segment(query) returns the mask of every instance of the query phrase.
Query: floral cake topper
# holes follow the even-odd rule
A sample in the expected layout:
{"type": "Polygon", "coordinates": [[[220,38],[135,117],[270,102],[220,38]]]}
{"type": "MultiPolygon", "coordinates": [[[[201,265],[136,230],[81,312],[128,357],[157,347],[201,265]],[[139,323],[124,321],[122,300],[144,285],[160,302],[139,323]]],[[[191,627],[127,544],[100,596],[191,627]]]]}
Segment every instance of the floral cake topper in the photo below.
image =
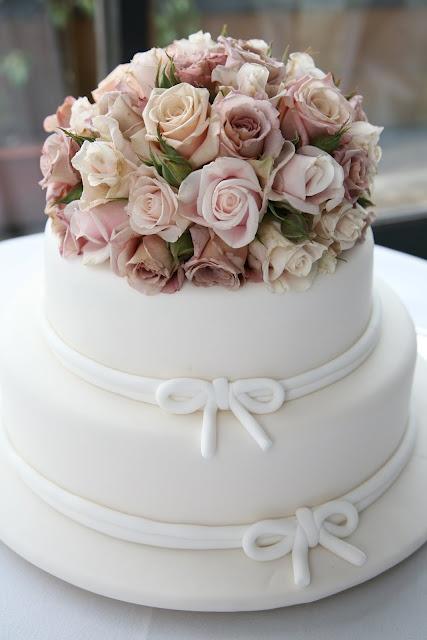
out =
{"type": "Polygon", "coordinates": [[[186,282],[199,286],[221,285],[235,290],[247,281],[264,282],[272,291],[307,290],[318,272],[333,273],[340,256],[362,239],[373,218],[372,185],[381,152],[378,143],[382,128],[368,123],[360,95],[344,96],[332,74],[319,70],[308,53],[291,53],[285,62],[272,58],[269,45],[261,40],[239,40],[221,35],[214,41],[209,33],[199,32],[168,46],[136,54],[130,63],[117,66],[92,93],[93,99],[68,97],[43,124],[49,135],[44,144],[41,159],[42,187],[46,189],[46,212],[59,239],[59,249],[63,257],[80,256],[84,264],[95,265],[106,262],[118,276],[126,277],[130,285],[145,294],[177,292],[186,282]]]}

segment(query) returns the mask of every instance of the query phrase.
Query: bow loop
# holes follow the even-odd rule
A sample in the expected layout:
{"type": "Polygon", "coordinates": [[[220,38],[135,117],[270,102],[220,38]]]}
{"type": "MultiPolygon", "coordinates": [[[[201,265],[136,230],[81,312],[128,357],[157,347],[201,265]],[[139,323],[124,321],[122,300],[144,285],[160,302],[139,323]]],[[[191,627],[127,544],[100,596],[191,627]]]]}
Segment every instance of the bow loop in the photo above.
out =
{"type": "Polygon", "coordinates": [[[299,586],[306,586],[311,582],[308,560],[309,549],[319,545],[352,564],[360,567],[366,560],[366,556],[360,549],[340,539],[354,532],[358,524],[358,511],[351,503],[337,499],[313,509],[305,508],[297,509],[295,516],[283,519],[261,521],[249,527],[244,534],[242,541],[242,547],[247,556],[255,560],[262,561],[276,560],[291,553],[295,583],[299,586]],[[342,519],[343,523],[337,524],[330,521],[332,517],[342,519]]]}
{"type": "Polygon", "coordinates": [[[178,378],[161,383],[158,387],[156,393],[156,400],[159,406],[167,411],[177,414],[189,414],[203,409],[203,416],[201,440],[201,450],[204,457],[212,456],[216,447],[216,423],[218,410],[230,410],[248,433],[263,450],[267,449],[272,443],[271,439],[253,416],[275,412],[281,407],[285,399],[285,392],[283,386],[277,381],[265,378],[238,380],[230,383],[226,378],[217,378],[211,382],[203,380],[190,378],[178,378]]]}

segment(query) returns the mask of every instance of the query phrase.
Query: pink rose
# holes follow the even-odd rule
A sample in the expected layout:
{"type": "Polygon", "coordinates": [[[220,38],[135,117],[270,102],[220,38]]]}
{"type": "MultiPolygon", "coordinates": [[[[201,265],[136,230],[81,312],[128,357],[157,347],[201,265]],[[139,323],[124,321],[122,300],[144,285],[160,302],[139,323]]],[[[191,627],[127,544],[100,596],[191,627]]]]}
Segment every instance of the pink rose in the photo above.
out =
{"type": "Polygon", "coordinates": [[[344,198],[344,171],[332,156],[316,147],[307,145],[299,148],[295,154],[287,154],[284,160],[274,169],[272,190],[268,197],[272,200],[288,202],[294,209],[315,215],[323,209],[330,210],[340,204],[344,198]]]}
{"type": "Polygon", "coordinates": [[[48,188],[48,201],[57,195],[63,197],[76,185],[80,182],[80,175],[72,165],[71,161],[79,149],[79,145],[61,131],[59,131],[50,135],[45,141],[42,150],[42,154],[40,160],[40,166],[43,177],[39,184],[44,188],[48,188]]]}
{"type": "Polygon", "coordinates": [[[212,111],[218,115],[221,124],[219,154],[223,156],[239,157],[257,159],[268,157],[275,159],[279,155],[284,141],[279,126],[278,112],[268,100],[260,100],[233,92],[231,92],[224,98],[219,94],[212,107],[212,111]]]}
{"type": "Polygon", "coordinates": [[[261,218],[265,209],[263,194],[256,173],[249,163],[239,158],[220,157],[200,170],[192,172],[181,184],[178,196],[181,205],[180,212],[186,218],[201,225],[210,228],[231,247],[238,248],[245,246],[254,238],[261,218]]]}
{"type": "Polygon", "coordinates": [[[288,86],[285,94],[281,99],[280,105],[281,115],[281,130],[286,139],[292,140],[298,135],[302,145],[306,145],[317,137],[324,135],[332,135],[351,121],[353,117],[353,108],[333,82],[332,75],[329,74],[323,78],[316,78],[309,75],[305,75],[295,82],[288,86]]]}
{"type": "Polygon", "coordinates": [[[343,167],[344,173],[344,180],[345,198],[349,201],[353,203],[357,200],[360,195],[369,188],[370,175],[373,173],[367,151],[363,149],[352,149],[341,146],[333,155],[336,161],[343,167]]]}
{"type": "Polygon", "coordinates": [[[86,240],[83,238],[76,238],[70,227],[70,221],[73,214],[73,210],[68,208],[63,205],[57,205],[54,214],[51,210],[52,229],[57,236],[59,241],[59,251],[61,256],[65,258],[81,254],[86,240]]]}
{"type": "Polygon", "coordinates": [[[128,223],[128,216],[125,209],[125,203],[116,201],[101,205],[88,210],[81,210],[79,201],[73,201],[65,207],[65,215],[69,218],[70,230],[76,241],[85,241],[82,246],[83,260],[83,264],[98,264],[104,262],[110,258],[111,252],[111,239],[120,227],[128,223]]]}
{"type": "Polygon", "coordinates": [[[165,241],[158,236],[154,235],[142,237],[137,235],[128,227],[123,227],[114,236],[112,242],[112,259],[113,269],[118,275],[126,277],[130,286],[147,295],[152,295],[160,292],[165,293],[173,293],[179,290],[182,286],[184,279],[183,269],[174,260],[165,241]]]}
{"type": "Polygon", "coordinates": [[[44,130],[49,133],[54,131],[58,128],[68,128],[70,124],[71,109],[74,102],[75,102],[75,98],[71,96],[67,96],[64,100],[62,104],[57,108],[56,113],[46,117],[43,123],[44,130]]]}
{"type": "Polygon", "coordinates": [[[184,264],[185,276],[197,286],[211,286],[218,285],[233,289],[239,288],[244,278],[244,268],[247,255],[247,247],[236,249],[231,248],[210,230],[194,224],[190,229],[194,250],[194,256],[184,264]]]}
{"type": "Polygon", "coordinates": [[[156,234],[168,242],[175,242],[187,227],[189,222],[178,214],[178,201],[177,194],[167,182],[157,174],[154,168],[142,165],[131,176],[130,182],[129,201],[126,208],[130,218],[130,225],[134,231],[142,235],[149,235],[156,234]]]}

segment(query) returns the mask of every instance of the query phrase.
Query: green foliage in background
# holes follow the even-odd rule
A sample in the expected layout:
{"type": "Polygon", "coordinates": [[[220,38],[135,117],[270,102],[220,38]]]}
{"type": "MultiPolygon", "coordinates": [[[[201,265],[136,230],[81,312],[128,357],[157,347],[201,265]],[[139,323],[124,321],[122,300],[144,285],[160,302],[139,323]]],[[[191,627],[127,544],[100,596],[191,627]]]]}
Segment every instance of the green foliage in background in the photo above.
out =
{"type": "Polygon", "coordinates": [[[5,77],[10,84],[16,87],[19,87],[25,84],[28,80],[30,67],[30,61],[27,54],[23,51],[19,49],[13,49],[0,57],[0,76],[5,77]]]}
{"type": "Polygon", "coordinates": [[[87,15],[92,16],[94,12],[94,0],[48,0],[47,5],[47,12],[50,20],[55,27],[61,29],[65,28],[73,10],[78,9],[87,15]]]}
{"type": "Polygon", "coordinates": [[[200,28],[200,24],[199,13],[193,0],[155,0],[154,7],[155,43],[156,46],[164,47],[176,39],[187,37],[189,33],[197,32],[200,28]]]}

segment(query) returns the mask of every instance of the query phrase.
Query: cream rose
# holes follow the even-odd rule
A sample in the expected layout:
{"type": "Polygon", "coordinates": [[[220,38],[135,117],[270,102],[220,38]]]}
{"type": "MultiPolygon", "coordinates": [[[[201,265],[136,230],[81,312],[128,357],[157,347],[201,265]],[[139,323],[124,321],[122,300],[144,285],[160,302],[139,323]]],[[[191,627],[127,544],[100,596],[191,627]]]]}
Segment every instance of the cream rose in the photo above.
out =
{"type": "Polygon", "coordinates": [[[286,78],[285,80],[286,84],[291,84],[298,80],[303,76],[308,75],[314,78],[321,79],[327,75],[324,72],[316,67],[313,58],[308,53],[302,52],[295,52],[289,54],[288,60],[286,64],[286,78]]]}
{"type": "Polygon", "coordinates": [[[72,131],[78,135],[87,136],[93,136],[94,131],[93,122],[93,118],[99,114],[98,105],[90,103],[86,96],[79,98],[72,104],[71,109],[70,121],[69,125],[72,131]]]}
{"type": "Polygon", "coordinates": [[[158,234],[162,238],[169,242],[175,242],[187,227],[189,222],[178,214],[178,201],[177,194],[167,182],[151,167],[141,165],[135,173],[130,177],[129,201],[127,207],[132,229],[142,235],[158,234]]]}
{"type": "Polygon", "coordinates": [[[376,166],[381,158],[381,149],[378,143],[380,135],[384,128],[382,127],[375,126],[366,121],[357,121],[352,123],[349,128],[348,133],[350,140],[348,144],[348,148],[356,148],[363,149],[368,155],[369,161],[376,166]]]}
{"type": "Polygon", "coordinates": [[[183,156],[188,159],[193,167],[198,167],[212,160],[218,154],[218,144],[219,124],[214,118],[210,119],[209,91],[204,88],[197,88],[187,83],[181,83],[168,89],[153,89],[143,113],[147,134],[147,140],[156,141],[160,132],[164,139],[183,156]]]}
{"type": "Polygon", "coordinates": [[[325,246],[312,240],[308,240],[301,243],[293,243],[283,236],[278,223],[265,220],[259,227],[257,237],[249,246],[249,267],[255,270],[260,269],[264,281],[273,292],[280,292],[290,290],[304,290],[310,287],[317,269],[316,264],[326,250],[325,246]]]}
{"type": "Polygon", "coordinates": [[[85,141],[72,160],[72,164],[81,174],[83,185],[83,191],[81,199],[81,207],[85,209],[97,206],[105,203],[112,199],[127,198],[129,194],[129,183],[130,175],[137,167],[137,158],[131,148],[130,143],[123,138],[117,123],[114,119],[103,116],[99,116],[94,119],[94,123],[102,137],[93,142],[85,141]]]}
{"type": "Polygon", "coordinates": [[[272,190],[269,196],[271,200],[288,202],[294,209],[315,215],[323,209],[330,210],[341,203],[344,198],[344,172],[342,167],[336,162],[332,156],[316,147],[308,145],[300,148],[294,155],[287,154],[285,160],[277,166],[273,175],[273,181],[272,190]]]}
{"type": "Polygon", "coordinates": [[[220,157],[200,170],[192,172],[182,183],[179,190],[180,212],[186,218],[203,226],[210,228],[225,242],[233,248],[240,248],[250,243],[255,236],[261,218],[264,211],[264,195],[255,172],[248,162],[238,158],[220,157]]]}
{"type": "Polygon", "coordinates": [[[320,242],[326,245],[332,245],[337,255],[342,251],[352,248],[362,235],[366,222],[366,211],[358,205],[353,206],[352,202],[344,202],[342,205],[328,212],[322,214],[315,222],[314,230],[320,242]]]}

